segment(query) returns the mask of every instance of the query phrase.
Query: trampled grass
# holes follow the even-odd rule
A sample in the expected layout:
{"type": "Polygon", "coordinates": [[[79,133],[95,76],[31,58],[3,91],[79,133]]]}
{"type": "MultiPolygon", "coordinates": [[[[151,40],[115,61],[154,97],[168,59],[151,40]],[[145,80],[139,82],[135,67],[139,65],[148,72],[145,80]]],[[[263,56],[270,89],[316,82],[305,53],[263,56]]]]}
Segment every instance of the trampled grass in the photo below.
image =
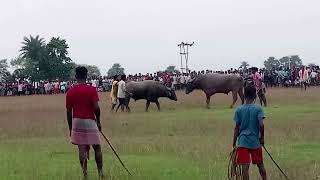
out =
{"type": "MultiPolygon", "coordinates": [[[[153,104],[149,113],[144,113],[144,101],[132,102],[132,114],[109,114],[109,94],[100,94],[101,101],[103,130],[111,140],[124,162],[133,173],[134,177],[128,177],[126,173],[121,167],[107,145],[103,143],[105,172],[107,179],[116,180],[140,180],[144,179],[157,180],[215,180],[226,179],[228,155],[232,148],[233,118],[234,109],[228,109],[231,102],[231,96],[219,95],[213,98],[212,109],[204,109],[204,96],[199,92],[195,92],[188,96],[179,91],[178,102],[161,99],[162,112],[156,112],[153,104]]],[[[64,95],[55,96],[7,97],[0,99],[0,179],[29,179],[53,179],[81,179],[81,173],[78,161],[77,148],[69,143],[64,106],[64,95]]],[[[319,109],[320,99],[319,89],[314,88],[303,94],[297,89],[275,89],[269,90],[268,95],[270,106],[265,109],[266,118],[266,146],[287,174],[293,179],[313,180],[320,175],[320,113],[319,109]]],[[[273,180],[283,178],[266,154],[264,154],[265,161],[269,178],[273,180]]],[[[89,168],[89,179],[97,179],[93,152],[91,153],[89,168]]],[[[258,179],[258,173],[256,168],[252,166],[252,179],[258,179]]]]}

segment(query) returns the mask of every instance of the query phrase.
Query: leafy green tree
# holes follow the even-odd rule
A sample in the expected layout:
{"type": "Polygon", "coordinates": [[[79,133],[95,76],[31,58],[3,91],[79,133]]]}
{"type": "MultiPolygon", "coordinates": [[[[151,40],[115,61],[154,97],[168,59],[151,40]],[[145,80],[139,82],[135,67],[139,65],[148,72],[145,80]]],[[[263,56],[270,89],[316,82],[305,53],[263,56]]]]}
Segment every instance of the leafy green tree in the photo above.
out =
{"type": "Polygon", "coordinates": [[[101,75],[101,73],[98,67],[94,65],[91,65],[83,64],[78,66],[83,66],[87,68],[88,70],[88,78],[90,78],[97,77],[101,75]]]}
{"type": "Polygon", "coordinates": [[[287,68],[299,68],[303,65],[302,60],[298,55],[293,55],[295,56],[286,56],[279,59],[280,63],[281,66],[287,68]]]}
{"type": "Polygon", "coordinates": [[[244,70],[248,69],[249,65],[250,66],[248,62],[246,61],[242,61],[240,64],[242,65],[240,67],[244,69],[244,70]]]}
{"type": "Polygon", "coordinates": [[[0,60],[0,82],[3,81],[9,80],[8,79],[10,76],[10,72],[8,70],[9,66],[7,60],[8,59],[4,59],[0,60]]]}
{"type": "Polygon", "coordinates": [[[75,80],[75,69],[78,65],[76,63],[72,62],[69,64],[71,70],[70,71],[69,79],[71,79],[75,80]]]}
{"type": "Polygon", "coordinates": [[[68,57],[68,45],[65,40],[58,37],[57,38],[53,37],[47,45],[43,38],[30,36],[31,37],[24,37],[23,45],[21,49],[21,54],[22,55],[11,61],[11,65],[16,68],[14,75],[16,76],[28,78],[32,80],[44,80],[46,79],[51,80],[58,79],[63,80],[67,80],[70,78],[73,67],[72,61],[70,57],[68,57]]]}
{"type": "Polygon", "coordinates": [[[70,78],[71,72],[73,69],[73,64],[71,64],[72,61],[70,57],[68,57],[68,50],[69,46],[68,45],[64,39],[60,39],[60,37],[57,38],[53,37],[47,45],[46,47],[48,52],[49,62],[51,68],[49,72],[50,77],[51,75],[50,79],[58,79],[65,80],[70,78]]]}
{"type": "Polygon", "coordinates": [[[165,71],[165,72],[174,73],[179,72],[176,68],[176,66],[171,65],[167,67],[165,71]]]}
{"type": "Polygon", "coordinates": [[[286,68],[290,68],[291,65],[290,62],[291,61],[289,56],[284,56],[286,57],[283,57],[279,59],[280,65],[281,67],[286,68]]]}
{"type": "Polygon", "coordinates": [[[123,75],[124,73],[124,67],[123,69],[119,63],[115,63],[115,65],[114,63],[110,69],[109,69],[107,73],[109,77],[112,77],[116,75],[123,75]]]}
{"type": "Polygon", "coordinates": [[[275,70],[279,69],[280,65],[281,64],[279,60],[274,57],[269,57],[268,59],[264,61],[264,65],[267,70],[275,70]]]}
{"type": "Polygon", "coordinates": [[[303,64],[302,59],[298,56],[300,55],[294,55],[290,57],[290,67],[293,68],[299,68],[303,66],[303,64]]]}
{"type": "Polygon", "coordinates": [[[10,64],[13,68],[18,69],[23,69],[24,65],[25,61],[26,62],[25,58],[21,57],[23,56],[19,56],[15,58],[10,61],[10,64]]]}

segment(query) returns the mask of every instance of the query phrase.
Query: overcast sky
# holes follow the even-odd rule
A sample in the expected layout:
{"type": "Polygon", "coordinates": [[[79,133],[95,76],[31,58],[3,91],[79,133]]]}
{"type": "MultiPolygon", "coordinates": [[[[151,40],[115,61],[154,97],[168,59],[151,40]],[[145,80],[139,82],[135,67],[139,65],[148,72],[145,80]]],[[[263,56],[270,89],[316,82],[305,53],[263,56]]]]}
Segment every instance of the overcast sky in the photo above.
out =
{"type": "Polygon", "coordinates": [[[250,65],[262,66],[264,60],[270,56],[280,57],[299,54],[306,64],[312,62],[320,64],[320,0],[314,0],[212,0],[112,0],[1,0],[0,13],[1,38],[0,45],[0,58],[13,58],[17,56],[24,36],[39,34],[48,41],[52,36],[59,36],[66,39],[70,47],[70,56],[76,63],[97,65],[104,73],[113,63],[118,62],[125,68],[127,73],[141,72],[145,73],[163,69],[169,65],[179,66],[180,63],[177,44],[182,41],[190,42],[194,41],[195,45],[190,49],[190,68],[198,70],[203,69],[222,69],[232,67],[238,67],[240,61],[248,61],[250,65]]]}

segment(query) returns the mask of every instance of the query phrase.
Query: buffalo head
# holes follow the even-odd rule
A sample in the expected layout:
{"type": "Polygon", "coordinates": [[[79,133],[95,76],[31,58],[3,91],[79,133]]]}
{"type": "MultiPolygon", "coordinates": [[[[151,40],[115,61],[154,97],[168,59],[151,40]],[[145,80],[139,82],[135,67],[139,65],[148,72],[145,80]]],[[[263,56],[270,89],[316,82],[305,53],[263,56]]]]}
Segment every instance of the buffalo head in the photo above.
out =
{"type": "Polygon", "coordinates": [[[167,88],[167,97],[172,100],[177,101],[178,100],[175,92],[172,88],[167,88]]]}
{"type": "Polygon", "coordinates": [[[191,79],[187,82],[186,87],[186,94],[187,94],[191,93],[195,88],[196,90],[195,82],[194,84],[194,79],[191,79]]]}

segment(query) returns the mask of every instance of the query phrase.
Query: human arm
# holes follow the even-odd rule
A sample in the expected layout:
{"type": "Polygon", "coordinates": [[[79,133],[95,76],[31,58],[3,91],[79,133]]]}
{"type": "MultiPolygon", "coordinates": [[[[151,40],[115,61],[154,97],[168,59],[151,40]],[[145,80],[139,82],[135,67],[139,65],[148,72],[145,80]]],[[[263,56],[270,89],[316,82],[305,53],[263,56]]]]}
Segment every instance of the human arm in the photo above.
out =
{"type": "Polygon", "coordinates": [[[264,145],[264,123],[262,119],[259,124],[260,134],[260,144],[263,145],[264,145]]]}
{"type": "Polygon", "coordinates": [[[264,113],[262,109],[260,109],[258,113],[259,124],[260,138],[260,144],[263,145],[264,145],[265,141],[264,143],[264,120],[265,118],[264,113]]]}
{"type": "Polygon", "coordinates": [[[99,130],[100,131],[101,131],[101,127],[100,116],[101,113],[99,105],[99,97],[97,92],[93,87],[92,94],[92,100],[94,111],[95,116],[97,125],[99,130]]]}
{"type": "Polygon", "coordinates": [[[66,99],[66,103],[67,117],[67,121],[69,129],[69,136],[71,136],[72,124],[72,117],[73,119],[72,114],[72,103],[71,98],[69,94],[67,94],[66,99]]]}
{"type": "Polygon", "coordinates": [[[233,147],[236,147],[237,140],[240,133],[240,121],[241,123],[240,119],[241,120],[238,114],[239,114],[239,113],[238,109],[237,109],[234,116],[234,120],[236,124],[234,130],[233,143],[233,147]]]}
{"type": "Polygon", "coordinates": [[[233,143],[233,147],[236,147],[237,137],[238,139],[240,126],[239,124],[236,124],[234,130],[233,143]]]}
{"type": "Polygon", "coordinates": [[[67,120],[69,128],[69,134],[71,137],[72,123],[72,108],[67,108],[67,120]]]}
{"type": "Polygon", "coordinates": [[[100,108],[98,102],[95,102],[94,104],[94,108],[95,112],[96,120],[99,131],[101,131],[101,127],[100,116],[101,113],[100,108]]]}

